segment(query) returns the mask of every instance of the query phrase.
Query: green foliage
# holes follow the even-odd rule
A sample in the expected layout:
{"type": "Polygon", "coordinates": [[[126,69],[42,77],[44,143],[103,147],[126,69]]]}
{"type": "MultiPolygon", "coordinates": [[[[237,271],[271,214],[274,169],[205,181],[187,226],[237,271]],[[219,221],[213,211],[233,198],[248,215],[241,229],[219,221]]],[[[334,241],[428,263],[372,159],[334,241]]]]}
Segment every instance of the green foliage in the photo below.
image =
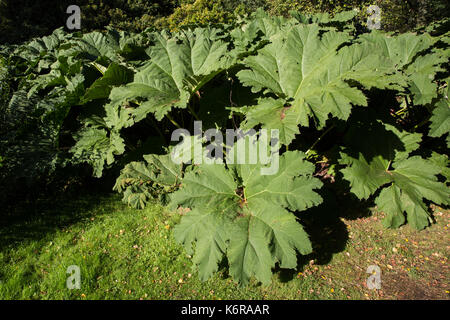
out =
{"type": "Polygon", "coordinates": [[[139,0],[123,0],[103,1],[85,0],[81,2],[80,8],[82,13],[83,29],[88,31],[92,30],[101,29],[107,26],[113,27],[117,29],[136,32],[151,28],[157,19],[172,13],[178,1],[174,0],[156,0],[151,1],[139,0]]]}
{"type": "Polygon", "coordinates": [[[318,204],[323,200],[313,190],[321,187],[321,182],[312,176],[314,166],[304,160],[304,155],[298,152],[288,152],[281,157],[279,171],[273,175],[260,175],[261,165],[229,165],[228,169],[223,165],[202,165],[187,174],[183,180],[183,186],[171,196],[173,205],[180,205],[193,209],[181,221],[175,230],[175,238],[185,246],[188,254],[192,254],[192,244],[195,243],[194,263],[198,265],[200,278],[206,281],[218,268],[218,264],[226,253],[229,262],[231,275],[243,285],[247,284],[252,275],[265,284],[271,281],[271,269],[278,261],[283,268],[296,268],[296,250],[303,254],[309,254],[312,249],[307,235],[290,211],[301,211],[318,204]]]}
{"type": "Polygon", "coordinates": [[[346,141],[346,146],[341,154],[340,163],[348,166],[341,170],[345,179],[350,182],[351,190],[358,198],[365,199],[374,194],[378,189],[383,188],[379,196],[375,201],[380,209],[387,214],[383,225],[396,228],[407,222],[403,212],[407,212],[407,220],[415,229],[422,229],[427,226],[431,220],[423,198],[438,204],[446,204],[450,196],[450,192],[446,186],[438,181],[436,175],[441,174],[441,168],[434,163],[418,156],[408,156],[417,149],[422,138],[420,134],[401,131],[390,125],[372,121],[377,115],[371,114],[363,119],[353,119],[354,124],[347,134],[346,141]]]}
{"type": "Polygon", "coordinates": [[[156,22],[156,24],[170,29],[171,30],[176,30],[185,25],[191,25],[195,24],[200,25],[205,25],[211,23],[225,23],[230,21],[233,16],[231,12],[224,11],[222,0],[209,1],[205,0],[197,0],[193,1],[189,1],[185,3],[181,3],[180,7],[176,8],[173,14],[166,18],[163,18],[156,22]]]}
{"type": "Polygon", "coordinates": [[[96,131],[89,134],[83,129],[76,137],[84,137],[76,143],[86,149],[75,152],[76,156],[91,163],[99,163],[101,156],[110,159],[107,149],[103,154],[89,146],[105,147],[105,141],[111,141],[116,149],[121,147],[120,142],[110,138],[100,124],[95,122],[95,114],[98,110],[93,110],[91,101],[108,97],[112,85],[121,84],[132,80],[132,73],[126,65],[120,65],[121,54],[126,55],[133,51],[137,42],[123,32],[110,31],[104,34],[96,32],[88,35],[68,34],[59,28],[49,36],[33,40],[21,46],[5,48],[1,55],[1,61],[8,73],[2,73],[2,96],[4,100],[0,105],[3,117],[0,133],[0,152],[5,158],[5,164],[2,168],[2,181],[9,180],[12,186],[22,184],[24,179],[30,185],[37,182],[48,183],[54,178],[55,172],[66,166],[77,165],[78,161],[68,161],[73,156],[68,152],[73,146],[72,136],[80,125],[87,127],[95,126],[96,131]],[[102,66],[96,60],[109,66],[104,77],[98,70],[102,66]],[[79,118],[73,107],[87,105],[79,118]],[[108,53],[123,49],[112,56],[108,53]],[[92,154],[90,159],[86,154],[92,154]],[[118,61],[115,65],[112,60],[118,61]]]}
{"type": "MultiPolygon", "coordinates": [[[[367,100],[363,93],[355,87],[349,85],[348,80],[355,80],[369,88],[373,87],[388,88],[392,80],[388,75],[394,71],[393,63],[378,55],[371,48],[357,44],[337,50],[341,46],[351,39],[347,33],[332,31],[327,32],[319,37],[320,27],[315,24],[294,26],[286,33],[281,34],[276,38],[272,38],[272,43],[260,50],[256,56],[250,56],[244,60],[244,64],[251,69],[240,71],[237,75],[240,81],[246,86],[251,86],[253,92],[258,92],[264,89],[264,92],[274,94],[279,98],[277,104],[272,104],[271,112],[279,114],[279,122],[276,127],[294,133],[298,133],[297,125],[309,126],[309,118],[313,119],[316,125],[320,129],[324,127],[330,114],[336,118],[346,120],[350,113],[352,105],[367,106],[367,100]],[[337,64],[340,68],[336,69],[337,64]]],[[[263,99],[263,104],[252,108],[247,111],[261,115],[263,110],[272,102],[263,99]]],[[[291,134],[282,138],[282,143],[289,144],[295,136],[291,134]]]]}
{"type": "Polygon", "coordinates": [[[165,195],[170,193],[178,187],[182,178],[182,165],[176,165],[171,159],[169,155],[158,156],[154,155],[148,155],[144,156],[146,163],[140,162],[132,162],[128,164],[122,169],[121,174],[117,179],[113,189],[123,194],[123,201],[132,207],[140,209],[144,208],[150,200],[156,198],[166,205],[167,201],[165,195]]]}
{"type": "MultiPolygon", "coordinates": [[[[118,108],[126,102],[134,102],[139,106],[129,112],[135,123],[145,118],[149,112],[154,113],[157,120],[161,120],[173,107],[185,109],[190,99],[203,85],[228,66],[229,62],[226,56],[227,46],[220,38],[216,29],[197,29],[193,31],[182,32],[171,38],[168,33],[156,34],[151,38],[154,45],[146,50],[150,59],[148,63],[139,68],[134,77],[134,81],[126,86],[113,89],[111,93],[111,104],[106,107],[108,116],[113,113],[117,112],[118,108]]],[[[115,128],[120,128],[119,124],[114,124],[115,128]]]]}
{"type": "Polygon", "coordinates": [[[48,35],[55,29],[64,25],[67,16],[65,12],[68,6],[73,3],[67,0],[57,1],[43,0],[38,2],[31,0],[0,0],[0,43],[19,43],[32,37],[39,36],[48,35]]]}
{"type": "MultiPolygon", "coordinates": [[[[448,80],[449,35],[441,32],[441,23],[417,33],[392,34],[383,31],[363,32],[357,28],[353,10],[335,15],[297,13],[291,18],[271,17],[259,9],[248,17],[226,24],[204,27],[187,27],[175,32],[149,30],[136,34],[111,29],[83,34],[56,30],[52,35],[1,50],[3,115],[1,131],[4,181],[14,175],[48,177],[59,167],[91,165],[95,177],[103,177],[122,169],[114,187],[129,205],[142,208],[153,198],[189,209],[175,230],[175,237],[194,257],[201,279],[208,279],[223,260],[227,258],[231,276],[244,285],[253,277],[265,283],[270,281],[272,267],[296,268],[296,252],[306,254],[312,250],[307,234],[296,220],[297,214],[322,202],[318,192],[327,176],[343,194],[349,189],[359,198],[374,201],[386,214],[385,226],[396,227],[408,223],[415,229],[423,229],[431,220],[428,203],[449,204],[448,177],[448,80]],[[222,146],[227,155],[224,163],[175,165],[167,152],[178,149],[169,143],[173,131],[180,128],[193,129],[195,119],[204,121],[203,131],[214,127],[222,134],[228,128],[280,130],[279,170],[272,175],[263,175],[264,164],[236,164],[231,160],[240,142],[222,146]]],[[[203,146],[207,142],[197,136],[189,138],[203,146]]],[[[181,148],[183,152],[191,151],[186,139],[181,148]]]]}
{"type": "MultiPolygon", "coordinates": [[[[387,259],[404,262],[393,265],[393,271],[409,268],[413,271],[414,281],[420,281],[430,293],[427,297],[438,299],[446,299],[446,272],[441,263],[442,259],[433,259],[433,253],[444,253],[448,244],[447,231],[443,228],[449,215],[447,210],[436,216],[437,224],[425,232],[418,233],[406,228],[385,231],[377,243],[377,250],[360,250],[373,247],[373,243],[380,233],[378,222],[371,218],[367,221],[342,219],[337,220],[336,216],[353,209],[346,206],[336,207],[330,215],[312,215],[308,220],[321,221],[314,226],[316,233],[313,239],[324,245],[306,259],[310,260],[333,254],[330,263],[303,266],[303,271],[287,281],[283,270],[277,270],[269,286],[261,286],[253,279],[248,286],[241,288],[230,280],[227,269],[223,268],[206,282],[199,281],[197,273],[189,269],[192,259],[172,237],[173,226],[178,224],[181,216],[178,212],[172,212],[157,203],[149,203],[143,211],[129,208],[120,203],[118,195],[106,196],[85,190],[88,194],[79,194],[61,198],[48,197],[40,200],[37,206],[30,207],[21,201],[11,212],[3,210],[2,215],[10,214],[13,222],[0,225],[0,267],[2,280],[0,284],[0,298],[6,300],[12,299],[41,300],[112,300],[217,299],[229,300],[306,299],[364,299],[368,293],[370,298],[379,298],[376,292],[353,286],[360,278],[366,278],[365,269],[359,270],[359,266],[367,264],[367,260],[378,259],[381,254],[385,254],[387,259]],[[66,290],[67,267],[74,264],[81,266],[81,290],[66,290]],[[413,266],[428,257],[433,263],[427,265],[433,272],[419,272],[413,266]],[[351,226],[352,238],[340,238],[336,226],[351,226]],[[399,239],[407,239],[396,252],[392,252],[392,243],[400,243],[399,239]],[[437,283],[442,289],[433,291],[437,275],[442,275],[442,279],[437,283]],[[354,259],[352,265],[348,263],[348,253],[354,259]],[[332,232],[322,232],[324,226],[332,232]],[[346,287],[345,292],[336,288],[346,287]],[[420,243],[419,248],[414,247],[416,243],[420,243]]],[[[179,311],[175,309],[165,315],[175,318],[179,311]]],[[[394,299],[406,296],[386,293],[388,297],[394,299]]]]}
{"type": "Polygon", "coordinates": [[[388,38],[383,33],[373,32],[360,37],[368,46],[368,50],[381,50],[383,55],[387,56],[408,79],[408,88],[413,98],[413,103],[417,105],[425,105],[431,103],[433,98],[437,97],[437,86],[434,81],[436,73],[444,71],[443,64],[448,61],[448,50],[433,48],[429,54],[423,56],[421,53],[429,49],[438,40],[427,34],[416,35],[411,33],[407,33],[388,38]]]}
{"type": "MultiPolygon", "coordinates": [[[[382,9],[381,20],[383,30],[392,31],[402,31],[413,30],[418,27],[425,28],[434,22],[447,17],[450,11],[449,3],[445,0],[351,0],[338,1],[330,0],[209,0],[158,0],[154,1],[136,0],[112,0],[108,1],[86,0],[78,0],[76,5],[80,6],[82,17],[82,31],[87,32],[103,29],[107,27],[134,32],[141,32],[147,29],[161,29],[178,30],[187,26],[197,25],[202,26],[221,23],[233,23],[245,16],[249,16],[258,9],[266,10],[270,15],[287,17],[291,12],[295,16],[300,12],[307,15],[314,15],[324,20],[352,9],[358,10],[357,20],[359,24],[366,26],[367,19],[370,14],[367,10],[370,5],[377,5],[382,9]]],[[[46,0],[37,2],[30,0],[1,0],[0,5],[0,43],[19,43],[36,36],[48,35],[56,28],[65,27],[68,16],[66,12],[67,7],[74,4],[67,0],[54,1],[46,0]]]]}
{"type": "Polygon", "coordinates": [[[66,26],[66,21],[69,16],[66,11],[69,6],[76,4],[81,8],[81,25],[83,33],[95,30],[103,29],[108,26],[118,29],[137,32],[153,27],[154,23],[158,18],[171,14],[178,2],[174,0],[158,0],[154,1],[134,0],[112,0],[108,1],[88,0],[71,1],[67,0],[60,0],[56,2],[51,0],[43,0],[38,2],[31,0],[1,0],[0,5],[0,42],[13,43],[19,43],[32,37],[48,35],[55,29],[66,26]]]}
{"type": "Polygon", "coordinates": [[[432,137],[439,137],[447,134],[447,147],[450,147],[450,134],[449,136],[450,128],[450,103],[448,94],[449,90],[449,79],[447,79],[445,83],[445,89],[441,92],[442,96],[440,100],[436,104],[431,117],[430,122],[431,122],[429,135],[432,137]]]}
{"type": "Polygon", "coordinates": [[[333,16],[341,12],[354,9],[358,10],[358,22],[365,26],[370,13],[366,10],[372,5],[377,5],[381,10],[381,21],[382,29],[388,31],[407,31],[422,26],[428,26],[431,22],[446,18],[450,11],[450,7],[448,1],[442,0],[411,0],[407,1],[401,0],[346,0],[342,1],[328,0],[314,0],[310,1],[302,0],[267,0],[268,12],[273,15],[283,15],[287,16],[290,11],[298,11],[308,14],[327,13],[333,16]]]}
{"type": "Polygon", "coordinates": [[[171,15],[159,19],[155,22],[155,26],[159,28],[167,28],[170,30],[178,30],[186,26],[190,26],[194,25],[203,26],[210,24],[227,23],[231,23],[239,16],[247,15],[256,10],[265,7],[267,1],[263,0],[206,0],[181,0],[179,5],[171,15]]]}
{"type": "Polygon", "coordinates": [[[361,5],[361,1],[357,0],[336,1],[332,0],[315,0],[311,1],[297,0],[289,0],[285,1],[277,0],[268,0],[268,10],[271,14],[276,15],[287,15],[291,11],[300,11],[307,14],[311,14],[321,12],[331,13],[335,13],[343,11],[350,10],[361,5]]]}
{"type": "Polygon", "coordinates": [[[109,133],[104,129],[93,127],[87,127],[79,132],[75,137],[77,141],[75,145],[71,150],[73,154],[73,159],[77,162],[87,162],[94,168],[94,176],[101,177],[104,166],[104,164],[111,165],[114,161],[114,155],[122,154],[125,150],[125,145],[123,140],[117,132],[113,131],[109,133]]]}

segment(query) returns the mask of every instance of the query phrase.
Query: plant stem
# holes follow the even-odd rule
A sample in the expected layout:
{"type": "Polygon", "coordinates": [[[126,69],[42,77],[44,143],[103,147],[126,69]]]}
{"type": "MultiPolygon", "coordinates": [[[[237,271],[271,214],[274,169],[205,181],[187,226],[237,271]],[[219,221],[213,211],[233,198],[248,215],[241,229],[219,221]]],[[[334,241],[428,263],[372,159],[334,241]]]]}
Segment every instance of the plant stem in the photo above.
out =
{"type": "Polygon", "coordinates": [[[416,130],[424,125],[429,122],[429,121],[431,117],[427,117],[427,118],[418,124],[414,127],[414,131],[416,131],[416,130]]]}
{"type": "Polygon", "coordinates": [[[173,124],[178,128],[181,129],[181,126],[169,115],[171,114],[166,114],[167,117],[172,123],[173,124]]]}
{"type": "Polygon", "coordinates": [[[405,96],[406,106],[407,109],[411,108],[410,107],[410,103],[408,99],[408,96],[405,96]]]}
{"type": "Polygon", "coordinates": [[[200,121],[199,117],[198,117],[190,103],[188,103],[188,108],[190,112],[194,117],[197,121],[200,121]]]}
{"type": "Polygon", "coordinates": [[[333,125],[329,128],[323,133],[322,134],[314,143],[306,152],[306,155],[308,155],[313,149],[323,138],[323,137],[333,129],[335,128],[335,125],[333,125]]]}
{"type": "Polygon", "coordinates": [[[399,116],[400,115],[406,112],[408,108],[406,107],[405,107],[401,109],[396,112],[395,115],[399,116]]]}
{"type": "Polygon", "coordinates": [[[389,171],[390,166],[392,162],[392,160],[390,160],[385,170],[388,171],[389,171]]]}

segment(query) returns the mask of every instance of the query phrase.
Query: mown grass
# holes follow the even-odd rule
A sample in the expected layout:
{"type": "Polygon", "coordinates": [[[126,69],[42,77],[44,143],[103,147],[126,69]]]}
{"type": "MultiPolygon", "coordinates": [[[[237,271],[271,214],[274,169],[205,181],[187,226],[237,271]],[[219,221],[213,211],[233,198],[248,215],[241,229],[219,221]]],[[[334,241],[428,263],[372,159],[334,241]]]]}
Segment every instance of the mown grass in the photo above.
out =
{"type": "Polygon", "coordinates": [[[437,223],[425,231],[417,233],[406,227],[396,230],[383,230],[379,221],[381,214],[375,213],[369,218],[323,220],[322,224],[307,227],[312,234],[315,252],[309,256],[300,258],[299,270],[294,271],[276,270],[271,285],[263,286],[255,281],[245,288],[238,287],[228,275],[225,267],[207,282],[199,281],[196,272],[192,270],[190,258],[174,240],[171,233],[180,216],[178,212],[172,212],[155,203],[144,210],[131,209],[121,203],[118,196],[85,196],[69,201],[44,202],[33,212],[15,212],[3,215],[0,230],[0,298],[5,299],[363,299],[402,298],[393,285],[397,279],[403,285],[409,282],[413,283],[421,290],[415,298],[448,298],[448,236],[449,212],[438,212],[437,223]],[[379,265],[382,271],[383,289],[370,291],[365,285],[367,267],[372,264],[379,265]],[[77,265],[81,270],[81,289],[70,290],[66,287],[67,267],[77,265]]]}

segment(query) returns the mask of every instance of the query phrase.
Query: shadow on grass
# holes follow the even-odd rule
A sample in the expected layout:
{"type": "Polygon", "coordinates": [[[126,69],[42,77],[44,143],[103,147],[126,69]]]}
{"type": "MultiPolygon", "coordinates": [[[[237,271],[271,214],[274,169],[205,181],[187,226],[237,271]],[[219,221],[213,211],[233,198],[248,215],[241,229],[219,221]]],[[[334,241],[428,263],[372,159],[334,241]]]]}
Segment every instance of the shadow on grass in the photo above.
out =
{"type": "Polygon", "coordinates": [[[54,197],[42,198],[32,201],[23,201],[4,209],[0,216],[0,252],[7,247],[15,247],[24,242],[42,240],[57,231],[84,220],[88,221],[90,218],[100,214],[109,208],[115,202],[111,201],[112,195],[106,192],[94,193],[87,191],[83,192],[61,195],[54,197]]]}
{"type": "MultiPolygon", "coordinates": [[[[90,222],[90,218],[109,212],[117,208],[117,203],[120,199],[119,195],[91,190],[85,190],[84,192],[74,193],[53,198],[40,199],[32,203],[20,202],[0,215],[0,252],[7,248],[14,248],[24,242],[41,240],[47,238],[56,232],[83,221],[90,222]]],[[[371,216],[370,208],[374,204],[360,201],[350,193],[342,195],[326,186],[319,191],[324,200],[320,206],[315,207],[303,212],[298,213],[300,222],[310,237],[314,251],[307,256],[298,255],[298,270],[289,270],[278,268],[273,271],[279,272],[281,282],[287,282],[293,279],[311,260],[320,265],[329,264],[334,254],[344,251],[348,240],[348,230],[340,218],[355,219],[371,216]]],[[[225,279],[229,277],[227,260],[223,259],[219,267],[225,279]]]]}
{"type": "Polygon", "coordinates": [[[323,188],[319,192],[324,200],[322,204],[316,207],[307,210],[298,214],[300,222],[310,237],[313,251],[310,255],[298,255],[298,266],[296,270],[278,268],[274,271],[279,271],[280,281],[287,282],[293,279],[297,273],[303,271],[304,267],[312,260],[319,265],[326,265],[331,261],[334,254],[344,251],[349,238],[347,227],[340,218],[352,220],[371,216],[370,207],[374,206],[372,203],[358,200],[352,193],[339,195],[327,188],[323,188]]]}

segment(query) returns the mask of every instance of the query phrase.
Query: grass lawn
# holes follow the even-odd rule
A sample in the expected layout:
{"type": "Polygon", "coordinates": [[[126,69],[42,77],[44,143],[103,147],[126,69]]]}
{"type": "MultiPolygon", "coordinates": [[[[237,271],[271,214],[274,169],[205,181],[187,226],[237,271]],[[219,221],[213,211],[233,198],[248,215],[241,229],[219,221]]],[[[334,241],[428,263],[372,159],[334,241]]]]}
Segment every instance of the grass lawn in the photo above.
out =
{"type": "Polygon", "coordinates": [[[226,273],[226,266],[208,282],[199,281],[196,272],[192,270],[190,258],[174,240],[171,233],[174,226],[180,218],[180,212],[171,212],[156,203],[144,210],[134,210],[121,203],[120,198],[114,195],[100,196],[81,196],[77,199],[51,202],[43,201],[30,212],[24,207],[0,216],[0,299],[404,299],[448,299],[450,290],[448,265],[450,212],[436,208],[435,213],[436,224],[421,232],[416,232],[406,226],[396,230],[384,230],[381,224],[382,213],[371,212],[365,217],[341,216],[331,211],[327,213],[307,212],[302,219],[313,241],[314,253],[306,257],[299,257],[299,270],[276,270],[271,284],[265,287],[253,280],[248,287],[239,288],[226,273]],[[71,265],[78,265],[81,270],[81,289],[68,290],[66,286],[67,268],[71,265]],[[367,289],[366,280],[370,275],[366,272],[369,265],[378,265],[381,270],[381,290],[367,289]],[[312,219],[308,219],[315,214],[319,215],[312,219]]]}

